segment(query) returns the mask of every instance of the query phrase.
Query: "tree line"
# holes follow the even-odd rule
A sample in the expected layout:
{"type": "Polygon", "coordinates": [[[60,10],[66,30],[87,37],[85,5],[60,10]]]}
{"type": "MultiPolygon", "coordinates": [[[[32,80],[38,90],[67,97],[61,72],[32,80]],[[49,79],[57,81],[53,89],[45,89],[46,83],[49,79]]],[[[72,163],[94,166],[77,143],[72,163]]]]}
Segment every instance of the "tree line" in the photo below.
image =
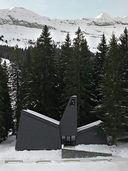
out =
{"type": "Polygon", "coordinates": [[[126,27],[118,40],[113,33],[108,44],[104,34],[101,36],[101,40],[97,48],[97,53],[92,53],[89,49],[86,38],[79,27],[72,42],[68,33],[60,48],[55,44],[51,37],[48,27],[44,26],[41,34],[37,41],[36,45],[27,49],[19,49],[17,46],[9,51],[10,52],[8,57],[11,62],[7,68],[6,63],[0,65],[0,139],[1,141],[5,140],[9,132],[16,133],[18,128],[21,110],[29,108],[30,109],[51,117],[60,120],[70,96],[77,95],[78,101],[78,127],[100,119],[104,122],[103,128],[113,144],[116,144],[119,137],[128,131],[128,31],[126,27]]]}

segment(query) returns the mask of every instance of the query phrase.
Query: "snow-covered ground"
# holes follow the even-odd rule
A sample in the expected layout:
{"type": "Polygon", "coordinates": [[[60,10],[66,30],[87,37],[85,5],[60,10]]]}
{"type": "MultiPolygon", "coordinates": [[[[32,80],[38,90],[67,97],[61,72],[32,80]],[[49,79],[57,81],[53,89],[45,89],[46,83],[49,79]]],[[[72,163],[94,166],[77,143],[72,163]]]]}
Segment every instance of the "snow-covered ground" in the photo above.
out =
{"type": "Polygon", "coordinates": [[[122,34],[125,27],[128,27],[128,17],[112,17],[105,13],[103,13],[99,15],[95,18],[85,18],[81,19],[67,20],[51,19],[47,17],[41,16],[29,10],[20,7],[16,7],[16,8],[0,10],[0,37],[1,35],[5,36],[0,40],[0,44],[4,45],[13,46],[17,45],[22,48],[24,48],[34,44],[39,36],[40,36],[42,29],[44,25],[48,25],[50,29],[51,35],[53,39],[57,44],[61,45],[61,44],[65,39],[67,32],[68,34],[69,31],[72,41],[75,36],[75,32],[77,31],[78,27],[80,27],[84,34],[88,42],[90,49],[91,50],[95,52],[98,44],[100,40],[103,33],[107,36],[106,37],[108,42],[113,32],[116,34],[117,38],[119,38],[120,34],[122,34]]]}
{"type": "Polygon", "coordinates": [[[127,171],[128,169],[128,162],[126,161],[116,161],[110,162],[106,161],[94,162],[89,161],[91,162],[77,162],[59,163],[52,162],[52,163],[34,164],[6,164],[0,165],[0,170],[3,171],[127,171]]]}
{"type": "Polygon", "coordinates": [[[15,138],[16,137],[12,136],[7,139],[8,140],[1,144],[0,145],[0,171],[10,171],[14,170],[19,171],[36,171],[34,170],[43,171],[73,171],[104,171],[128,171],[128,143],[120,144],[119,143],[117,147],[115,146],[111,146],[111,147],[104,145],[79,145],[74,148],[76,149],[88,151],[105,152],[111,152],[113,156],[108,158],[102,157],[92,158],[88,159],[64,160],[61,159],[61,151],[59,150],[47,151],[15,151],[15,138]]]}
{"type": "MultiPolygon", "coordinates": [[[[121,33],[122,34],[125,27],[127,27],[127,25],[118,24],[107,26],[86,25],[85,23],[79,23],[76,25],[71,26],[68,24],[64,24],[64,27],[63,24],[57,27],[56,30],[50,29],[50,31],[52,39],[53,40],[58,44],[61,45],[64,41],[66,37],[67,32],[71,33],[70,34],[71,39],[72,41],[75,37],[75,33],[77,30],[79,26],[83,32],[85,37],[86,37],[90,50],[95,52],[100,41],[102,34],[104,33],[107,39],[107,43],[109,41],[112,34],[114,32],[118,39],[121,33]],[[63,26],[64,31],[60,30],[62,29],[61,27],[63,26]]],[[[42,29],[36,28],[31,28],[23,26],[14,25],[4,24],[5,25],[0,25],[0,31],[1,35],[4,35],[3,41],[0,41],[1,46],[2,45],[15,46],[17,45],[22,48],[26,48],[34,44],[39,36],[40,36],[42,29]],[[5,42],[7,39],[7,43],[5,42]]]]}

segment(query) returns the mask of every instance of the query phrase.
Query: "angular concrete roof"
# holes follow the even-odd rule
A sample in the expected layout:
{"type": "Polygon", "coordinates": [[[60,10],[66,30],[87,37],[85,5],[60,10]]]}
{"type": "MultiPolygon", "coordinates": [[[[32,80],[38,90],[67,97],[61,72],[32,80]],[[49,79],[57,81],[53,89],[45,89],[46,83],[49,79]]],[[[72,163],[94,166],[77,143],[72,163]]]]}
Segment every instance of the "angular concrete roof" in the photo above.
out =
{"type": "Polygon", "coordinates": [[[102,123],[102,122],[103,121],[99,120],[98,121],[85,125],[81,127],[79,127],[77,128],[77,132],[79,132],[90,128],[98,125],[102,123]]]}
{"type": "Polygon", "coordinates": [[[60,123],[60,122],[54,119],[44,115],[28,109],[26,110],[22,110],[30,114],[40,118],[44,120],[46,120],[57,125],[61,124],[60,123]]]}

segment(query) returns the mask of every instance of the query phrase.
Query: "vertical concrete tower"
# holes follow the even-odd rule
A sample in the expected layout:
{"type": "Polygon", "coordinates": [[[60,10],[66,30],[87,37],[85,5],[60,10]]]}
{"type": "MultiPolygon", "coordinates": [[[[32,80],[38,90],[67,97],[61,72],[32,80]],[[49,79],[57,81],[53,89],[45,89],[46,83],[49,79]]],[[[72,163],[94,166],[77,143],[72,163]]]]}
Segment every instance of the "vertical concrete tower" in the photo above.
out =
{"type": "Polygon", "coordinates": [[[75,95],[71,97],[68,103],[64,113],[60,122],[60,131],[61,139],[61,143],[65,145],[75,145],[76,143],[77,127],[77,96],[75,95]]]}

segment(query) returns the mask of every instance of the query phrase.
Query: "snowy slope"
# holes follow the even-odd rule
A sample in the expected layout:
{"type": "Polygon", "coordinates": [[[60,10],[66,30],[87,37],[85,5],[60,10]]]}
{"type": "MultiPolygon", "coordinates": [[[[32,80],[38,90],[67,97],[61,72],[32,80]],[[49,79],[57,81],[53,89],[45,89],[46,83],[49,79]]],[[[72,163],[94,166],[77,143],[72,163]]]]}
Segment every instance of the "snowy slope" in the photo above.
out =
{"type": "Polygon", "coordinates": [[[80,145],[73,148],[75,148],[81,150],[103,152],[112,152],[113,156],[112,158],[108,158],[100,157],[88,159],[80,159],[72,160],[74,159],[68,160],[62,160],[61,157],[61,151],[59,150],[47,151],[44,150],[40,151],[15,151],[15,137],[11,136],[6,141],[1,144],[0,145],[0,171],[9,171],[13,170],[20,171],[36,171],[34,170],[43,171],[41,170],[50,171],[86,171],[84,170],[91,171],[127,171],[128,169],[128,144],[120,144],[120,145],[116,147],[114,146],[110,147],[105,145],[80,145]]]}
{"type": "Polygon", "coordinates": [[[115,33],[117,37],[123,32],[124,28],[128,26],[128,18],[127,16],[122,18],[120,17],[112,17],[105,13],[100,14],[100,15],[95,18],[87,18],[72,20],[65,20],[51,19],[47,17],[41,16],[31,11],[24,8],[18,7],[14,7],[16,8],[0,10],[0,33],[4,36],[2,40],[0,40],[0,44],[5,45],[14,46],[17,44],[19,47],[24,48],[34,44],[37,39],[41,33],[41,31],[44,25],[48,25],[50,29],[51,35],[53,39],[56,43],[61,44],[64,40],[67,33],[69,32],[72,40],[75,36],[75,33],[79,26],[81,28],[87,40],[91,50],[95,52],[97,45],[99,42],[102,34],[105,32],[108,42],[110,38],[113,31],[115,33]]]}
{"type": "MultiPolygon", "coordinates": [[[[10,136],[6,141],[1,143],[0,146],[0,164],[1,162],[1,161],[10,160],[16,160],[31,161],[48,160],[56,161],[61,160],[62,160],[61,155],[61,150],[44,150],[26,151],[16,151],[15,148],[15,144],[16,140],[15,136],[10,136]]],[[[112,153],[113,157],[124,158],[124,159],[128,159],[128,143],[123,143],[125,144],[120,144],[116,147],[117,146],[98,145],[81,145],[73,146],[72,149],[74,149],[86,151],[102,152],[107,153],[112,153]]],[[[97,159],[102,157],[96,157],[97,159]]],[[[67,146],[66,149],[68,148],[67,146]]],[[[70,148],[71,150],[71,147],[70,148]]]]}
{"type": "Polygon", "coordinates": [[[21,7],[16,7],[14,8],[8,9],[4,9],[0,10],[0,24],[12,24],[25,25],[25,21],[27,23],[32,23],[43,24],[43,23],[48,21],[50,19],[46,17],[41,17],[41,16],[31,11],[21,7]]]}

